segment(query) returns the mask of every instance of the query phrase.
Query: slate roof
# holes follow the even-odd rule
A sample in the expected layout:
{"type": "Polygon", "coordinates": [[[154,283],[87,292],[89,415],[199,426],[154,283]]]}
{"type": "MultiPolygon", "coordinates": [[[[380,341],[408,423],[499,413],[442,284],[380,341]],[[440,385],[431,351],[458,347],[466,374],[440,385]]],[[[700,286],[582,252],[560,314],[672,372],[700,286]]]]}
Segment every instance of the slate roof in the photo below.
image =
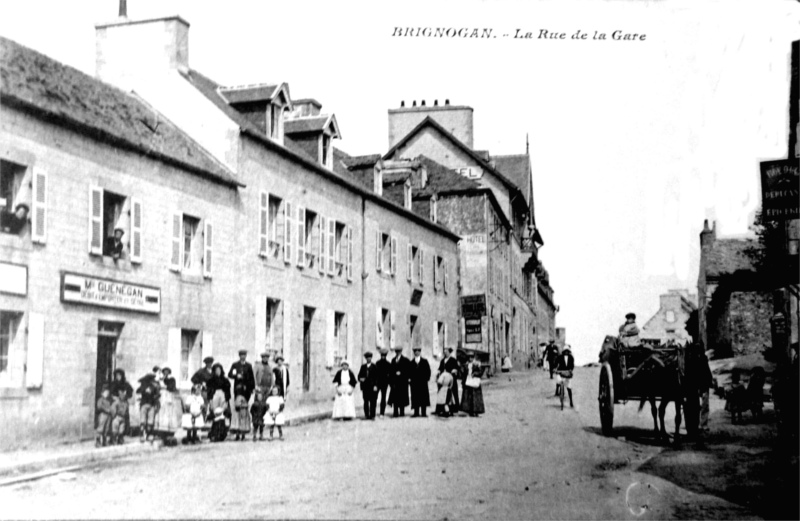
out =
{"type": "Polygon", "coordinates": [[[325,129],[330,118],[331,117],[327,115],[322,116],[304,117],[288,119],[284,120],[284,133],[288,134],[308,132],[318,132],[325,129]]]}
{"type": "Polygon", "coordinates": [[[0,103],[26,111],[53,123],[68,127],[96,139],[149,156],[229,186],[241,186],[233,174],[179,128],[133,93],[128,93],[4,37],[0,37],[0,103]]]}
{"type": "Polygon", "coordinates": [[[755,274],[756,270],[752,256],[747,254],[747,251],[760,248],[760,244],[755,239],[717,239],[713,243],[708,256],[706,266],[706,277],[718,277],[726,275],[730,275],[739,272],[751,272],[755,274]]]}
{"type": "Polygon", "coordinates": [[[184,70],[179,70],[180,74],[192,85],[230,119],[236,123],[241,128],[250,130],[254,132],[263,133],[260,129],[249,121],[235,109],[229,105],[225,97],[220,94],[220,85],[204,75],[193,69],[186,69],[184,70]]]}
{"type": "Polygon", "coordinates": [[[527,200],[529,199],[530,182],[529,161],[527,154],[521,154],[517,155],[509,155],[491,156],[495,163],[495,168],[507,177],[520,189],[527,200]]]}

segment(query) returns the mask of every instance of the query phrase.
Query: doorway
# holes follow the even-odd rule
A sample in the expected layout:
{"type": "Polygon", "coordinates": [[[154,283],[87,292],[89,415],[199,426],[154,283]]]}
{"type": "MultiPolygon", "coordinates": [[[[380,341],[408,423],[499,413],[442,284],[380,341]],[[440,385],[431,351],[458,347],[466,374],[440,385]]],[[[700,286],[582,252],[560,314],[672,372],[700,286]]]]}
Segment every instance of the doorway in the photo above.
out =
{"type": "Polygon", "coordinates": [[[311,340],[311,328],[314,311],[314,308],[304,307],[303,345],[303,357],[302,361],[303,381],[303,391],[310,391],[310,376],[311,340]]]}
{"type": "Polygon", "coordinates": [[[94,404],[96,404],[104,385],[110,385],[113,379],[113,373],[116,368],[116,353],[118,340],[124,323],[114,322],[99,321],[98,325],[97,348],[96,388],[94,404]]]}

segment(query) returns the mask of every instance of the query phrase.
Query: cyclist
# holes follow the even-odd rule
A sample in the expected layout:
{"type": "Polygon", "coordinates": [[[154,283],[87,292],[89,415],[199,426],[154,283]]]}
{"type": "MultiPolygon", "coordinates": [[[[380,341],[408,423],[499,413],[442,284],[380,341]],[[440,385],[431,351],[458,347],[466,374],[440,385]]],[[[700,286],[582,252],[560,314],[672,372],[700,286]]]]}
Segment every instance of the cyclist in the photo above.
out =
{"type": "MultiPolygon", "coordinates": [[[[574,408],[573,401],[573,395],[570,383],[574,368],[574,361],[569,344],[567,344],[560,355],[558,356],[556,369],[557,373],[557,386],[565,386],[569,396],[570,407],[574,408]]],[[[559,392],[564,392],[560,388],[559,392]]]]}

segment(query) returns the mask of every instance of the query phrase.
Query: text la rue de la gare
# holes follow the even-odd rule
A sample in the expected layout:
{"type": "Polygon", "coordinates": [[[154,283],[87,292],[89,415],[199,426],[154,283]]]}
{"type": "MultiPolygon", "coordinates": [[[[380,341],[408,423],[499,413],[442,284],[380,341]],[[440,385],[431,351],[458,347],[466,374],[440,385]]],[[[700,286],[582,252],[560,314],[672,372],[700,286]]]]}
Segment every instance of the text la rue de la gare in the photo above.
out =
{"type": "MultiPolygon", "coordinates": [[[[646,33],[633,33],[617,30],[608,33],[596,30],[591,34],[582,30],[578,30],[568,36],[568,32],[562,32],[545,29],[538,29],[538,31],[528,31],[518,28],[512,32],[500,34],[502,38],[525,40],[602,40],[625,41],[646,41],[646,33]]],[[[443,27],[394,27],[391,36],[396,37],[449,38],[475,38],[480,39],[497,38],[498,34],[491,28],[465,28],[443,27]]]]}

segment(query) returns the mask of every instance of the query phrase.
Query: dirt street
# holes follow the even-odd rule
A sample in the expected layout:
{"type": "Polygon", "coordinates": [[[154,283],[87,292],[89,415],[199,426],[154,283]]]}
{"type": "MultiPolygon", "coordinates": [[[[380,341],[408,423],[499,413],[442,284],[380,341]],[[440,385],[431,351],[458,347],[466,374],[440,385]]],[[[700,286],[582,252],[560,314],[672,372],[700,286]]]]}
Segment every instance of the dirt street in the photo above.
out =
{"type": "MultiPolygon", "coordinates": [[[[222,444],[175,448],[0,490],[0,518],[180,518],[222,517],[392,519],[743,519],[775,515],[762,503],[769,500],[769,487],[745,487],[748,472],[757,477],[769,471],[768,460],[757,446],[736,448],[735,437],[711,438],[705,446],[664,447],[651,434],[652,421],[648,408],[638,414],[638,403],[615,407],[615,437],[604,437],[600,432],[597,398],[598,368],[579,368],[574,381],[576,408],[561,411],[553,395],[554,383],[542,372],[500,374],[484,390],[487,413],[479,418],[380,419],[376,421],[322,422],[285,428],[285,442],[226,442],[222,444]],[[751,466],[737,464],[745,456],[751,466]],[[737,479],[740,489],[730,490],[737,479]]],[[[668,412],[670,430],[674,413],[671,405],[668,412]]]]}

